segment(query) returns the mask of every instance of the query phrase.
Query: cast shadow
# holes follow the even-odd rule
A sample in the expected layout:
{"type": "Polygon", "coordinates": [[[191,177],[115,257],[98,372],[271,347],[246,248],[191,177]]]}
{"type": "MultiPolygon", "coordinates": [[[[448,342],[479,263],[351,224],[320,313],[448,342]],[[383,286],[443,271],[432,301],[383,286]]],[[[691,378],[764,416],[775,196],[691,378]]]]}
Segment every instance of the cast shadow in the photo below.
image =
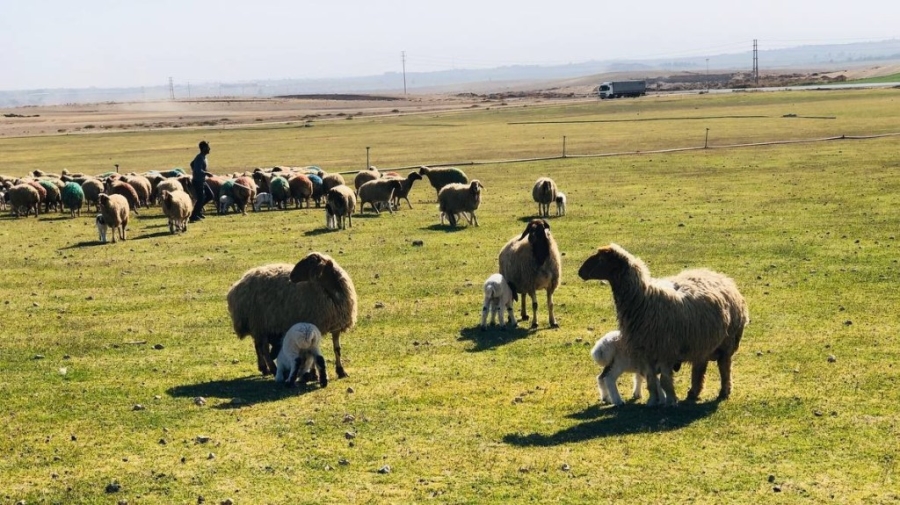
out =
{"type": "Polygon", "coordinates": [[[618,407],[593,405],[581,411],[570,414],[568,418],[581,420],[581,423],[550,434],[534,433],[527,434],[519,433],[505,435],[502,440],[508,444],[521,447],[549,447],[572,443],[577,443],[605,437],[635,434],[667,432],[681,429],[714,413],[718,409],[719,401],[715,400],[709,402],[694,404],[680,404],[676,407],[648,407],[644,404],[631,403],[618,407]]]}
{"type": "Polygon", "coordinates": [[[457,227],[453,227],[449,225],[443,225],[439,223],[420,228],[424,230],[437,231],[443,231],[447,233],[453,233],[464,230],[468,227],[467,226],[457,227]]]}
{"type": "Polygon", "coordinates": [[[340,231],[342,231],[338,229],[316,228],[318,229],[309,230],[303,233],[304,236],[316,236],[340,231]]]}
{"type": "Polygon", "coordinates": [[[523,321],[526,326],[518,326],[514,328],[507,328],[501,331],[499,326],[492,327],[488,326],[486,330],[482,331],[480,325],[462,329],[458,341],[468,340],[474,343],[474,347],[467,349],[467,352],[479,352],[492,349],[509,344],[526,337],[534,332],[523,321]]]}
{"type": "Polygon", "coordinates": [[[84,241],[80,242],[64,247],[57,249],[61,251],[64,250],[82,248],[86,247],[101,246],[111,244],[111,242],[104,243],[97,240],[95,241],[84,241]]]}
{"type": "Polygon", "coordinates": [[[230,400],[212,407],[218,409],[229,409],[238,408],[275,401],[315,391],[320,388],[317,383],[308,383],[302,386],[298,380],[297,387],[288,388],[281,384],[277,384],[271,376],[264,377],[257,374],[250,376],[171,387],[167,392],[170,396],[178,398],[193,398],[197,397],[226,399],[230,400]]]}

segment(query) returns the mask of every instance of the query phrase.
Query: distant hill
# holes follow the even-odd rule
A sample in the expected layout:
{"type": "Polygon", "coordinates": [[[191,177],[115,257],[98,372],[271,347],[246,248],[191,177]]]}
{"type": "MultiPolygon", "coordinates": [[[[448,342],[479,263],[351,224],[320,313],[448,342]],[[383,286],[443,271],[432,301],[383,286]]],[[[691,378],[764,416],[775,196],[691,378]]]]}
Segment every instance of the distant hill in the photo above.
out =
{"type": "MultiPolygon", "coordinates": [[[[406,76],[407,89],[413,93],[463,91],[487,92],[522,87],[525,83],[562,81],[603,74],[617,74],[639,77],[659,76],[667,72],[700,72],[710,68],[719,71],[749,70],[752,66],[752,52],[749,47],[745,52],[677,59],[627,60],[602,60],[551,66],[524,65],[482,69],[464,69],[430,72],[408,72],[406,76]]],[[[397,71],[379,75],[332,79],[259,80],[250,82],[226,83],[177,84],[174,89],[176,98],[225,97],[268,97],[282,95],[349,93],[373,93],[395,94],[403,92],[403,75],[397,71]]],[[[758,52],[761,72],[786,71],[794,68],[815,69],[823,71],[900,59],[900,38],[876,42],[804,46],[758,52]]],[[[0,91],[0,106],[5,108],[36,105],[55,105],[71,103],[83,103],[164,100],[171,98],[168,86],[159,86],[124,88],[48,89],[9,91],[0,91]]]]}

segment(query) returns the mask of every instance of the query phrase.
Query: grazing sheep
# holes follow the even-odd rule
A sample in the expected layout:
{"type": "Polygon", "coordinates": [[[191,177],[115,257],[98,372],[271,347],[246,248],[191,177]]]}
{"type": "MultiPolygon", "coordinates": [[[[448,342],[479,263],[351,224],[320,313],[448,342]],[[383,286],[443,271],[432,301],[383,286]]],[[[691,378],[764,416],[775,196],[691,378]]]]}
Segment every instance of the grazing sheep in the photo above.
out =
{"type": "MultiPolygon", "coordinates": [[[[624,402],[619,394],[616,382],[619,376],[623,373],[629,372],[634,374],[633,383],[633,400],[642,398],[641,391],[645,370],[641,362],[634,356],[634,352],[623,341],[620,330],[613,330],[597,341],[591,352],[592,359],[602,368],[602,372],[596,377],[601,397],[601,402],[609,403],[615,406],[622,406],[624,402]]],[[[664,395],[661,389],[657,389],[657,394],[664,395]]]]}
{"type": "Polygon", "coordinates": [[[125,197],[119,194],[106,195],[102,193],[99,198],[98,208],[104,219],[106,224],[112,229],[112,242],[116,243],[117,230],[120,240],[126,240],[126,229],[129,217],[129,202],[125,197]]]}
{"type": "Polygon", "coordinates": [[[269,185],[272,178],[272,174],[264,172],[262,169],[258,168],[254,170],[252,177],[253,180],[257,186],[259,192],[271,193],[270,187],[269,185]]]}
{"type": "Polygon", "coordinates": [[[413,209],[408,198],[408,195],[413,185],[416,180],[422,180],[422,176],[416,172],[410,172],[406,178],[395,177],[386,175],[385,177],[389,179],[396,179],[401,181],[401,187],[399,191],[394,193],[394,201],[393,203],[394,207],[399,209],[400,199],[406,200],[410,209],[413,209]]]}
{"type": "Polygon", "coordinates": [[[322,178],[323,184],[323,189],[326,193],[333,188],[341,185],[345,185],[345,181],[342,175],[338,173],[333,173],[331,174],[323,174],[319,176],[322,178]]]}
{"type": "Polygon", "coordinates": [[[321,202],[324,197],[326,192],[324,189],[323,182],[322,178],[318,175],[314,174],[306,174],[312,184],[313,189],[311,197],[315,203],[317,208],[321,205],[321,202]]]}
{"type": "Polygon", "coordinates": [[[109,228],[103,215],[104,214],[97,214],[95,218],[95,224],[97,228],[99,237],[98,236],[98,240],[102,243],[107,243],[107,233],[109,228]]]}
{"type": "Polygon", "coordinates": [[[33,211],[36,218],[38,217],[40,206],[40,195],[37,189],[26,183],[16,185],[9,189],[8,196],[11,210],[18,219],[23,211],[26,218],[33,211]]]}
{"type": "Polygon", "coordinates": [[[67,182],[61,191],[61,199],[64,207],[69,209],[71,217],[80,216],[80,210],[83,205],[85,197],[82,187],[78,184],[74,182],[67,182]]]}
{"type": "Polygon", "coordinates": [[[452,183],[463,184],[467,184],[469,181],[466,175],[460,170],[454,167],[432,168],[425,166],[421,166],[419,172],[420,176],[428,177],[430,183],[435,189],[438,197],[442,188],[447,185],[452,183]]]}
{"type": "MultiPolygon", "coordinates": [[[[366,183],[372,181],[376,180],[382,177],[382,175],[375,166],[369,166],[367,170],[363,170],[358,172],[355,177],[354,182],[354,186],[358,194],[361,186],[366,183]]],[[[360,207],[362,210],[362,203],[360,207]]]]}
{"type": "Polygon", "coordinates": [[[180,182],[176,179],[165,179],[157,184],[157,195],[161,195],[163,191],[173,192],[176,191],[184,191],[184,188],[180,182]]]}
{"type": "Polygon", "coordinates": [[[152,190],[152,185],[149,179],[143,176],[137,175],[129,175],[124,177],[123,176],[123,181],[128,184],[134,189],[137,196],[138,205],[149,209],[152,190]]]}
{"type": "Polygon", "coordinates": [[[44,203],[47,199],[47,190],[37,181],[33,180],[29,180],[24,183],[32,186],[38,192],[39,196],[39,204],[44,203]]]}
{"type": "Polygon", "coordinates": [[[276,208],[281,209],[287,209],[287,203],[291,196],[289,184],[286,178],[280,176],[276,176],[271,179],[269,184],[273,202],[276,208]]]}
{"type": "Polygon", "coordinates": [[[526,293],[531,299],[534,319],[531,326],[532,330],[538,327],[536,290],[546,289],[550,328],[558,328],[554,315],[553,294],[561,282],[561,256],[556,242],[550,232],[550,225],[543,219],[533,219],[526,227],[521,236],[513,237],[502,249],[499,255],[499,269],[504,278],[515,285],[518,291],[523,294],[521,301],[521,320],[528,320],[525,303],[526,293]]]}
{"type": "Polygon", "coordinates": [[[253,204],[253,208],[255,212],[259,212],[264,204],[268,210],[272,209],[273,202],[272,195],[263,191],[262,193],[257,194],[253,204]]]}
{"type": "Polygon", "coordinates": [[[516,287],[510,283],[500,274],[497,273],[490,276],[485,282],[483,287],[484,291],[484,297],[481,321],[481,330],[486,330],[486,319],[490,310],[491,326],[495,326],[495,319],[499,311],[501,330],[505,330],[506,326],[503,322],[503,309],[505,309],[507,316],[507,325],[510,327],[516,327],[516,321],[513,313],[514,309],[514,302],[519,300],[516,287]]]}
{"type": "Polygon", "coordinates": [[[55,181],[41,180],[38,182],[46,192],[46,196],[43,201],[45,206],[45,213],[50,213],[51,206],[55,210],[61,206],[61,188],[55,181]]]}
{"type": "Polygon", "coordinates": [[[104,192],[105,189],[103,183],[99,180],[94,178],[90,178],[81,183],[82,189],[85,195],[86,209],[89,213],[91,210],[91,205],[94,205],[94,210],[99,210],[98,204],[99,200],[99,195],[104,192]]]}
{"type": "Polygon", "coordinates": [[[307,175],[303,174],[295,174],[288,179],[291,197],[295,202],[295,208],[301,208],[304,204],[308,208],[311,206],[309,201],[313,194],[313,184],[307,175]]]}
{"type": "Polygon", "coordinates": [[[335,356],[335,365],[338,377],[347,377],[341,361],[340,334],[354,327],[357,317],[357,297],[354,285],[349,275],[331,257],[313,251],[293,266],[286,264],[271,264],[249,270],[230,289],[227,295],[228,308],[235,332],[240,339],[251,334],[255,344],[259,371],[264,375],[275,373],[276,367],[270,352],[270,343],[277,356],[281,338],[296,321],[305,321],[315,325],[324,333],[332,333],[335,356]]]}
{"type": "Polygon", "coordinates": [[[443,217],[446,216],[451,226],[455,227],[457,223],[457,215],[461,213],[466,217],[469,223],[479,227],[475,211],[480,205],[482,189],[485,187],[477,180],[473,180],[470,184],[454,183],[448,184],[441,189],[438,196],[439,208],[442,214],[441,221],[443,225],[443,217]]]}
{"type": "Polygon", "coordinates": [[[277,370],[275,378],[276,382],[283,383],[288,387],[293,387],[299,375],[302,383],[306,381],[307,377],[316,375],[313,371],[313,363],[318,372],[318,380],[321,387],[326,387],[328,382],[325,360],[321,353],[320,348],[322,337],[321,333],[315,325],[307,323],[297,323],[288,330],[283,338],[280,350],[275,361],[277,370]]]}
{"type": "Polygon", "coordinates": [[[609,281],[616,307],[618,323],[625,345],[637,352],[650,373],[646,374],[650,395],[648,405],[664,404],[673,405],[677,402],[672,375],[678,364],[685,361],[692,363],[692,385],[685,401],[696,401],[703,387],[705,372],[709,361],[716,359],[721,377],[720,401],[729,397],[731,390],[731,366],[733,354],[737,351],[745,326],[749,321],[749,312],[745,301],[732,279],[722,274],[704,269],[686,270],[673,277],[654,279],[643,262],[614,243],[601,248],[584,262],[578,274],[584,280],[596,279],[609,281]],[[657,380],[665,394],[665,399],[657,394],[657,380]]]}
{"type": "Polygon", "coordinates": [[[129,204],[129,209],[138,215],[137,207],[139,206],[139,198],[135,189],[127,183],[112,179],[108,179],[105,185],[107,193],[111,195],[117,194],[123,196],[129,204]]]}
{"type": "Polygon", "coordinates": [[[255,200],[258,190],[257,186],[252,177],[248,176],[241,176],[236,179],[232,188],[232,195],[236,203],[241,211],[242,215],[246,215],[246,209],[248,205],[252,205],[255,200]]]}
{"type": "Polygon", "coordinates": [[[233,210],[233,211],[238,213],[239,209],[232,196],[224,194],[219,197],[217,208],[217,213],[220,215],[224,215],[228,213],[229,209],[233,210]]]}
{"type": "Polygon", "coordinates": [[[556,204],[556,216],[566,216],[567,197],[563,192],[559,191],[558,192],[555,200],[556,204]]]}
{"type": "Polygon", "coordinates": [[[161,201],[163,213],[167,216],[170,232],[174,234],[176,230],[187,231],[188,220],[193,209],[193,205],[190,196],[184,191],[178,190],[173,192],[165,191],[161,192],[161,201]]]}
{"type": "Polygon", "coordinates": [[[550,204],[555,202],[557,194],[557,187],[555,182],[551,179],[547,177],[541,177],[536,182],[532,191],[533,200],[538,204],[538,215],[543,218],[550,217],[550,204]]]}
{"type": "Polygon", "coordinates": [[[360,211],[364,213],[365,204],[369,203],[376,214],[380,214],[377,204],[382,204],[386,205],[390,213],[393,213],[392,205],[391,203],[396,192],[400,191],[402,185],[400,181],[395,179],[374,179],[365,183],[358,188],[359,203],[360,211]]]}
{"type": "Polygon", "coordinates": [[[330,205],[337,222],[338,228],[344,229],[344,218],[347,217],[347,224],[352,228],[352,215],[355,211],[356,207],[356,196],[352,190],[345,185],[339,185],[329,190],[326,196],[326,205],[330,205]]]}

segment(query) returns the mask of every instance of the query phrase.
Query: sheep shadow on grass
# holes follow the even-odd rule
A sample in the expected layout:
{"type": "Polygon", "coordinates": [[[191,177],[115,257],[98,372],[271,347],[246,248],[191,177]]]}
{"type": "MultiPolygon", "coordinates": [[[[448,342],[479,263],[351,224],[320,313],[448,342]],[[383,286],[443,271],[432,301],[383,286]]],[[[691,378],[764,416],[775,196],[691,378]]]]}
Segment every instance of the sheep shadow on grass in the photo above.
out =
{"type": "Polygon", "coordinates": [[[568,418],[583,421],[578,424],[550,434],[534,433],[527,434],[517,433],[505,435],[503,439],[504,443],[521,447],[546,447],[583,442],[604,437],[664,432],[682,429],[699,420],[711,415],[717,410],[719,402],[714,400],[708,402],[693,404],[681,404],[677,407],[648,407],[642,403],[629,403],[621,407],[592,405],[579,412],[568,415],[568,418]]]}
{"type": "Polygon", "coordinates": [[[309,230],[303,233],[304,236],[316,236],[340,231],[342,231],[338,229],[316,228],[318,229],[309,230]]]}
{"type": "Polygon", "coordinates": [[[533,331],[526,327],[518,326],[514,328],[507,328],[501,331],[499,326],[488,326],[486,330],[482,331],[480,325],[462,329],[458,341],[467,340],[472,341],[475,345],[473,348],[467,349],[467,352],[479,352],[492,349],[515,342],[530,335],[533,331]]]}
{"type": "Polygon", "coordinates": [[[92,241],[84,241],[69,245],[63,248],[57,249],[61,251],[64,250],[81,248],[97,246],[112,245],[111,241],[105,243],[98,240],[94,240],[92,241]]]}
{"type": "Polygon", "coordinates": [[[443,225],[439,223],[420,228],[424,230],[437,231],[443,231],[448,233],[452,233],[464,230],[469,226],[460,226],[454,227],[447,224],[443,225]]]}
{"type": "Polygon", "coordinates": [[[319,387],[315,382],[302,385],[298,382],[297,387],[289,388],[275,382],[272,378],[255,374],[248,376],[172,387],[167,392],[170,396],[178,398],[193,398],[198,397],[223,399],[228,401],[213,406],[217,409],[229,409],[238,408],[285,399],[317,390],[319,387]]]}

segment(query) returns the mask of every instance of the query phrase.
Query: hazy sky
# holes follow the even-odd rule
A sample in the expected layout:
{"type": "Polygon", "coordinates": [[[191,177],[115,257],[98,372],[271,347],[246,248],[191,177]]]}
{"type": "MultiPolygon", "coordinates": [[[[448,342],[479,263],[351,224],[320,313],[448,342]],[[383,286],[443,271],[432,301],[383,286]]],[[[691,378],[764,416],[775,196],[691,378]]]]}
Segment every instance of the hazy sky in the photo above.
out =
{"type": "Polygon", "coordinates": [[[534,1],[452,0],[448,1],[352,0],[0,0],[0,90],[67,87],[165,85],[171,75],[176,83],[357,76],[401,71],[401,51],[407,51],[406,72],[528,64],[552,64],[614,59],[672,58],[750,51],[754,37],[762,50],[809,44],[862,42],[900,37],[900,1],[896,0],[668,0],[568,0],[534,1]]]}

